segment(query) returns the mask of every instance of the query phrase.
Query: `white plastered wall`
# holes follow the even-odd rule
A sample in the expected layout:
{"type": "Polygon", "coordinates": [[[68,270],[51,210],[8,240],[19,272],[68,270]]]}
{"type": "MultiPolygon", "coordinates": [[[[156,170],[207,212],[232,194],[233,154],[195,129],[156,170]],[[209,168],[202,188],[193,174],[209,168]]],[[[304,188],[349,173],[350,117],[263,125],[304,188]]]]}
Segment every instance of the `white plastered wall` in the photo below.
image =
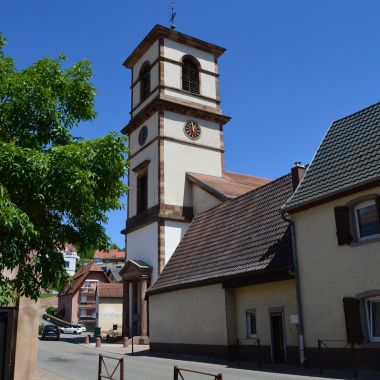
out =
{"type": "MultiPolygon", "coordinates": [[[[159,57],[159,44],[157,39],[152,45],[145,53],[136,63],[133,67],[132,72],[132,84],[138,79],[139,75],[140,69],[143,63],[147,61],[151,64],[159,57]]],[[[159,64],[158,62],[151,67],[150,79],[151,81],[150,86],[151,90],[157,87],[159,83],[159,64]]],[[[133,87],[132,94],[132,108],[136,107],[140,102],[140,84],[139,82],[133,87]]],[[[134,111],[132,116],[134,115],[154,97],[157,93],[150,95],[144,103],[134,111]]]]}
{"type": "Polygon", "coordinates": [[[165,160],[164,164],[165,176],[165,204],[184,206],[192,206],[192,192],[191,185],[186,179],[186,172],[193,172],[218,176],[222,176],[221,165],[221,153],[204,149],[199,147],[187,145],[175,142],[165,141],[164,148],[165,160]],[[173,157],[173,159],[168,159],[168,157],[173,157]]]}
{"type": "Polygon", "coordinates": [[[129,143],[130,155],[133,155],[154,139],[158,136],[158,113],[156,112],[142,124],[130,134],[129,139],[129,143]],[[147,140],[143,146],[140,146],[139,142],[138,141],[138,137],[140,130],[144,125],[147,126],[148,132],[147,140]]]}
{"type": "Polygon", "coordinates": [[[192,172],[218,176],[222,176],[222,156],[221,152],[212,150],[221,148],[219,125],[218,124],[195,118],[192,118],[171,112],[165,111],[164,118],[164,136],[178,140],[176,141],[164,140],[164,168],[165,204],[185,206],[193,206],[191,185],[186,179],[186,172],[192,172]],[[190,119],[197,121],[202,129],[201,135],[198,140],[193,141],[186,137],[183,130],[185,122],[190,119]],[[203,147],[198,146],[200,143],[203,147]]]}
{"type": "Polygon", "coordinates": [[[165,262],[166,264],[174,252],[179,243],[182,239],[188,228],[190,224],[181,222],[171,221],[167,220],[165,223],[165,262]]]}
{"type": "Polygon", "coordinates": [[[206,286],[180,290],[154,295],[149,297],[150,314],[150,339],[152,343],[171,343],[192,344],[223,345],[227,345],[227,328],[225,304],[225,292],[220,283],[216,285],[206,286]]]}
{"type": "Polygon", "coordinates": [[[303,312],[305,331],[305,343],[307,347],[316,347],[318,339],[346,339],[346,331],[343,304],[343,297],[356,297],[359,293],[380,288],[380,278],[378,269],[380,265],[380,240],[374,241],[363,244],[338,246],[334,212],[334,207],[345,205],[349,202],[368,194],[380,194],[380,186],[372,189],[364,191],[326,203],[292,214],[291,218],[295,221],[297,248],[300,273],[303,312]]]}
{"type": "Polygon", "coordinates": [[[198,186],[194,184],[192,186],[193,207],[193,211],[194,215],[199,214],[197,213],[205,211],[222,203],[220,200],[213,196],[209,193],[205,191],[198,186]]]}
{"type": "Polygon", "coordinates": [[[287,280],[236,288],[235,292],[237,336],[240,339],[247,339],[246,320],[246,311],[254,309],[256,312],[257,337],[261,339],[261,344],[266,345],[271,345],[270,313],[269,312],[270,308],[283,308],[283,314],[285,329],[285,337],[287,346],[297,346],[297,326],[290,323],[290,314],[297,314],[297,308],[295,288],[295,280],[287,280]]]}
{"type": "MultiPolygon", "coordinates": [[[[165,38],[164,43],[164,57],[181,63],[183,56],[190,55],[197,59],[200,65],[201,69],[216,73],[217,69],[214,59],[214,55],[165,38]]],[[[181,81],[182,75],[180,66],[169,62],[164,62],[164,85],[180,89],[182,89],[182,85],[181,81]]],[[[200,75],[200,95],[206,96],[216,100],[216,84],[217,78],[213,75],[202,72],[200,75]]],[[[217,108],[219,106],[214,102],[205,100],[198,97],[184,94],[180,94],[169,90],[165,90],[165,94],[175,96],[202,104],[217,108]]]]}
{"type": "Polygon", "coordinates": [[[102,332],[109,331],[107,330],[112,330],[114,323],[121,327],[122,323],[122,311],[123,309],[122,298],[105,298],[101,297],[103,298],[99,298],[98,311],[98,327],[100,327],[102,332]]]}
{"type": "Polygon", "coordinates": [[[216,73],[216,69],[214,59],[214,55],[205,51],[194,48],[172,40],[165,38],[164,41],[164,57],[180,62],[184,55],[190,55],[194,57],[198,60],[200,64],[202,69],[216,73]]]}
{"type": "Polygon", "coordinates": [[[129,217],[136,215],[137,189],[137,174],[132,169],[136,167],[143,162],[148,159],[150,162],[147,168],[148,170],[148,208],[152,207],[158,204],[158,141],[152,142],[152,144],[130,160],[130,168],[129,187],[130,185],[129,194],[129,217]]]}
{"type": "Polygon", "coordinates": [[[149,225],[132,232],[128,233],[127,238],[127,245],[128,259],[137,260],[141,260],[153,268],[152,273],[152,283],[154,283],[158,276],[158,227],[157,223],[153,223],[149,225]]]}

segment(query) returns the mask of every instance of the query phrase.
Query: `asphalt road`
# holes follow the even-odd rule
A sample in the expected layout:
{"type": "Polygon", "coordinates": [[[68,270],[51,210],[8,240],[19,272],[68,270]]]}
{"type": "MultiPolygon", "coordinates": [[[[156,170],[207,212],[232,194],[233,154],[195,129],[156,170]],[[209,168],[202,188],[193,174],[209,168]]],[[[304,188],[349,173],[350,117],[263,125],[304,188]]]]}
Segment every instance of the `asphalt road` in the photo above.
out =
{"type": "MultiPolygon", "coordinates": [[[[179,360],[171,358],[153,357],[147,352],[141,352],[134,356],[103,352],[103,355],[108,355],[117,358],[124,357],[125,375],[125,380],[173,380],[173,367],[176,366],[183,368],[212,373],[216,374],[223,373],[223,380],[307,380],[318,379],[316,370],[310,372],[312,376],[301,376],[297,370],[292,374],[290,370],[285,369],[278,369],[277,371],[289,372],[283,373],[270,372],[269,369],[262,372],[254,369],[241,369],[227,366],[220,364],[214,364],[194,361],[194,357],[187,360],[179,360]]],[[[38,366],[43,374],[40,378],[44,380],[96,380],[97,376],[99,352],[94,349],[86,348],[74,343],[78,338],[73,337],[73,341],[39,341],[39,351],[38,366]]],[[[187,373],[183,375],[185,380],[208,380],[213,378],[187,373]]],[[[339,374],[334,374],[334,378],[340,378],[349,379],[351,375],[341,376],[336,376],[339,374]]],[[[372,376],[364,378],[372,379],[372,376]]],[[[68,335],[63,338],[67,339],[68,335]]]]}

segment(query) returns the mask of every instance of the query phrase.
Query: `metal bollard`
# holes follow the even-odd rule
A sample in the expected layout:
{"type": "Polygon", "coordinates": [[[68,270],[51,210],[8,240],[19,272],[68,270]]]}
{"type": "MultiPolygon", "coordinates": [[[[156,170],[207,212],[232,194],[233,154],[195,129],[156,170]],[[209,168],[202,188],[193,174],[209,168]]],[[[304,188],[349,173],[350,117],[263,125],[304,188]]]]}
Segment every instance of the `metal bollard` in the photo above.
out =
{"type": "Polygon", "coordinates": [[[97,348],[101,347],[101,338],[100,337],[96,337],[96,346],[97,348]]]}
{"type": "Polygon", "coordinates": [[[128,348],[129,344],[128,340],[130,339],[128,337],[124,337],[124,341],[123,346],[124,348],[128,348]]]}
{"type": "Polygon", "coordinates": [[[91,336],[87,335],[85,337],[85,344],[89,344],[90,342],[90,337],[91,336]]]}

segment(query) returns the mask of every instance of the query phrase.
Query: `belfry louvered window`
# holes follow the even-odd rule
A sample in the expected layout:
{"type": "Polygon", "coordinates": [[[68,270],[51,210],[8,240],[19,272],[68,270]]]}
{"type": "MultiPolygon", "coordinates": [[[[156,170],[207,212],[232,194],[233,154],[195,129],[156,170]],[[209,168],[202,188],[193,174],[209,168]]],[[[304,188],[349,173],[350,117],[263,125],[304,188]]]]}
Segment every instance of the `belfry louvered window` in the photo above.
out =
{"type": "Polygon", "coordinates": [[[149,62],[145,62],[142,66],[140,70],[139,76],[140,82],[140,103],[144,100],[149,96],[150,92],[150,66],[149,62]]]}
{"type": "Polygon", "coordinates": [[[188,91],[192,93],[199,94],[199,72],[198,65],[194,58],[190,57],[185,57],[182,62],[182,84],[183,90],[188,91]]]}

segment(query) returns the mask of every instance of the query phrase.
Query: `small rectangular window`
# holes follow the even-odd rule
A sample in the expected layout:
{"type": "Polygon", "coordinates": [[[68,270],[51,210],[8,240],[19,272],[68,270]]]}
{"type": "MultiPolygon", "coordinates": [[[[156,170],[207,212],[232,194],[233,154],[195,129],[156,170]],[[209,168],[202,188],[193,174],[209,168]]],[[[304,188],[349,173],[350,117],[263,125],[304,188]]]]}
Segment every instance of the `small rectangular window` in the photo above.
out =
{"type": "Polygon", "coordinates": [[[248,338],[257,337],[256,320],[256,311],[254,310],[249,310],[247,311],[246,312],[246,326],[247,336],[248,338]]]}
{"type": "Polygon", "coordinates": [[[367,300],[367,320],[368,324],[369,336],[370,341],[376,342],[380,342],[380,298],[378,297],[376,298],[367,300]]]}
{"type": "Polygon", "coordinates": [[[65,260],[64,261],[64,266],[65,268],[69,268],[69,261],[65,260]]]}
{"type": "Polygon", "coordinates": [[[147,210],[148,206],[148,177],[147,172],[138,175],[137,180],[137,213],[143,212],[143,211],[147,210]]]}
{"type": "Polygon", "coordinates": [[[380,226],[379,219],[375,202],[372,200],[358,204],[354,209],[354,213],[357,233],[359,240],[365,240],[377,237],[380,237],[380,226]]]}

